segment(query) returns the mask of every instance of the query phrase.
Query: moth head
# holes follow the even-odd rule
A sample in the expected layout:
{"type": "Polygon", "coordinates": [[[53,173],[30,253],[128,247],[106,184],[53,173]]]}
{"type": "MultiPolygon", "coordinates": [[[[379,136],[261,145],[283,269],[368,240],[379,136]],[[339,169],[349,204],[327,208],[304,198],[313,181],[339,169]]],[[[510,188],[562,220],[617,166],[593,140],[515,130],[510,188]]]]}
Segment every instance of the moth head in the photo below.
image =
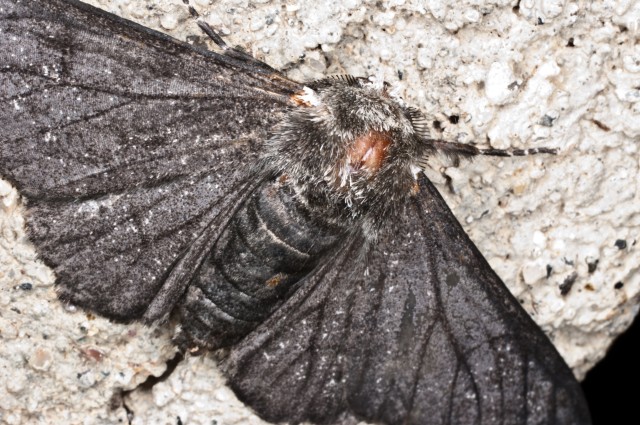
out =
{"type": "Polygon", "coordinates": [[[266,150],[265,163],[276,175],[287,175],[301,191],[321,194],[351,217],[377,220],[389,214],[400,206],[405,196],[409,196],[415,183],[412,169],[419,164],[429,147],[425,142],[425,129],[420,112],[408,107],[389,91],[389,85],[372,83],[365,79],[347,76],[320,80],[310,84],[291,98],[293,107],[274,131],[266,150]]]}

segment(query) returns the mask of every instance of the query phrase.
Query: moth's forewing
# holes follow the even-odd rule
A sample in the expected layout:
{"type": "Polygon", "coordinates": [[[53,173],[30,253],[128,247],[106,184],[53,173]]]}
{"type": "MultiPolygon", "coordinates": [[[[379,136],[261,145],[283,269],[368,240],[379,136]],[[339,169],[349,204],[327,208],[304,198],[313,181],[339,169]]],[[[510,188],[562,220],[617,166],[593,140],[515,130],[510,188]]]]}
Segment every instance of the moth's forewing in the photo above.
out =
{"type": "Polygon", "coordinates": [[[199,260],[211,244],[201,240],[196,251],[193,243],[205,236],[215,240],[215,229],[223,229],[244,186],[252,179],[252,168],[268,132],[288,107],[288,94],[300,87],[287,80],[236,67],[237,60],[198,49],[80,2],[59,0],[1,1],[0,30],[1,102],[0,107],[0,174],[11,181],[26,199],[28,232],[41,257],[56,273],[61,298],[116,320],[157,319],[170,311],[197,269],[199,260]]]}

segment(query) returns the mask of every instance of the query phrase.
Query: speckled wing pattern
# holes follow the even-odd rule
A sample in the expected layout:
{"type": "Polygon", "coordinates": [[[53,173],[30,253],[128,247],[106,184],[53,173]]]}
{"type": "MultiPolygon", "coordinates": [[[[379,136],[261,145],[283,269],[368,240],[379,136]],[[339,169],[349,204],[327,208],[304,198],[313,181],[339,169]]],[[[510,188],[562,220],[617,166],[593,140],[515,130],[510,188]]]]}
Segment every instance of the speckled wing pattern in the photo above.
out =
{"type": "Polygon", "coordinates": [[[158,319],[170,311],[233,210],[251,188],[251,169],[268,131],[286,110],[288,95],[302,87],[265,67],[258,67],[224,55],[198,49],[85,4],[70,0],[0,0],[0,174],[11,181],[26,198],[28,232],[42,259],[54,269],[62,298],[116,320],[158,319]]]}
{"type": "MultiPolygon", "coordinates": [[[[303,87],[243,54],[224,55],[197,49],[74,0],[0,0],[0,175],[8,179],[24,194],[29,235],[45,262],[55,270],[61,297],[117,321],[158,320],[171,311],[236,209],[262,183],[253,170],[269,131],[292,107],[288,98],[303,87]]],[[[433,185],[421,175],[416,193],[401,214],[375,244],[367,243],[362,235],[354,234],[298,284],[297,288],[275,313],[229,350],[221,365],[234,391],[263,418],[273,421],[328,423],[354,423],[357,419],[390,425],[435,424],[589,424],[588,412],[578,384],[549,341],[512,296],[464,232],[433,185]]]]}
{"type": "Polygon", "coordinates": [[[355,238],[333,259],[307,278],[300,288],[272,317],[232,350],[224,365],[231,386],[241,398],[270,421],[311,421],[315,423],[354,423],[358,420],[389,425],[484,424],[590,424],[588,411],[579,386],[572,373],[547,338],[509,292],[465,233],[431,182],[423,175],[419,181],[420,189],[396,224],[371,248],[366,265],[362,262],[363,241],[355,238]]]}

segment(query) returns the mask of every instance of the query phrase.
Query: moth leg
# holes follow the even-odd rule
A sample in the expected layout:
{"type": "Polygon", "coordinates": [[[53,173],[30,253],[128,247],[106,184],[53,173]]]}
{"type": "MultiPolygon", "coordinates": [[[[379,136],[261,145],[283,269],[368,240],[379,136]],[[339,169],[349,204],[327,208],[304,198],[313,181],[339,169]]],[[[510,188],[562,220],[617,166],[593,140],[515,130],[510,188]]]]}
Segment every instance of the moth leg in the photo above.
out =
{"type": "Polygon", "coordinates": [[[197,24],[200,28],[219,48],[223,50],[224,54],[257,67],[263,70],[270,72],[277,73],[275,69],[242,50],[236,47],[231,47],[225,43],[221,36],[206,22],[202,20],[200,14],[190,5],[189,0],[183,0],[183,3],[188,6],[189,14],[195,19],[197,24]]]}

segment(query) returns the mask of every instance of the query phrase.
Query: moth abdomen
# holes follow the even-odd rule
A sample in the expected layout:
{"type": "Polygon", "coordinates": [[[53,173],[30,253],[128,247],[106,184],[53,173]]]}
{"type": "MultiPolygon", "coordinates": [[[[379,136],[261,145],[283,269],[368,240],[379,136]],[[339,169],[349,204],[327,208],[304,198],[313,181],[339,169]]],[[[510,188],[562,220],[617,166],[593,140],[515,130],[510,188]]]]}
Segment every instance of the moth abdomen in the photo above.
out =
{"type": "Polygon", "coordinates": [[[344,233],[340,227],[331,226],[310,214],[301,200],[292,189],[278,180],[266,181],[249,197],[235,214],[220,237],[213,246],[210,256],[201,267],[180,308],[180,313],[184,319],[181,334],[176,337],[177,342],[184,348],[198,347],[217,348],[231,345],[251,331],[281,305],[295,285],[317,265],[325,253],[334,247],[344,233]]]}

